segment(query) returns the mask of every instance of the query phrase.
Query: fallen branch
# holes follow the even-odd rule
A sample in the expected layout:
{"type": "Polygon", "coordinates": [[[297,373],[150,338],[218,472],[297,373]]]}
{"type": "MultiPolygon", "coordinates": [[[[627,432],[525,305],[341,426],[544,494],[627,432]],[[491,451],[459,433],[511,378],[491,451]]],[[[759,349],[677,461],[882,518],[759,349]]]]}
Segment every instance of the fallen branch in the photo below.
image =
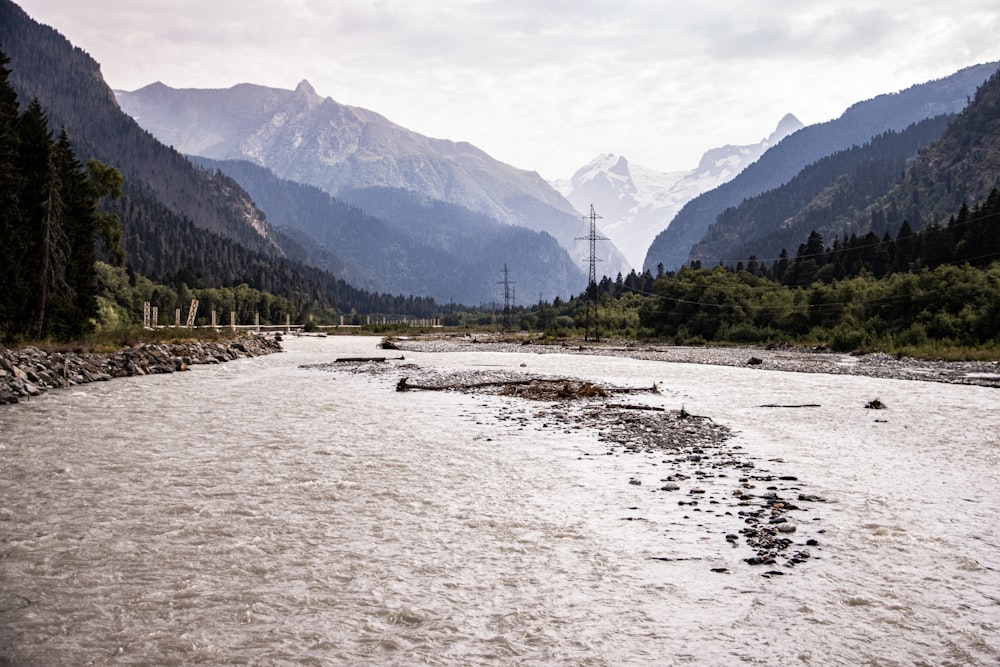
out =
{"type": "Polygon", "coordinates": [[[806,408],[821,407],[821,404],[764,404],[757,407],[768,408],[806,408]]]}
{"type": "Polygon", "coordinates": [[[633,404],[614,404],[607,406],[610,407],[629,410],[656,411],[661,412],[667,411],[664,407],[633,404]]]}
{"type": "Polygon", "coordinates": [[[412,390],[441,391],[469,391],[499,387],[514,395],[538,399],[574,399],[600,397],[605,398],[615,393],[646,392],[659,393],[655,385],[651,388],[639,388],[619,387],[605,388],[586,381],[562,378],[535,378],[498,380],[467,383],[452,383],[428,385],[410,383],[406,376],[398,381],[396,390],[401,392],[412,390]]]}
{"type": "Polygon", "coordinates": [[[436,385],[430,385],[410,384],[407,377],[402,377],[397,384],[397,391],[420,390],[436,391],[453,390],[467,390],[491,387],[528,385],[541,382],[552,383],[570,383],[570,380],[543,380],[535,379],[488,381],[472,383],[456,383],[436,385]]]}

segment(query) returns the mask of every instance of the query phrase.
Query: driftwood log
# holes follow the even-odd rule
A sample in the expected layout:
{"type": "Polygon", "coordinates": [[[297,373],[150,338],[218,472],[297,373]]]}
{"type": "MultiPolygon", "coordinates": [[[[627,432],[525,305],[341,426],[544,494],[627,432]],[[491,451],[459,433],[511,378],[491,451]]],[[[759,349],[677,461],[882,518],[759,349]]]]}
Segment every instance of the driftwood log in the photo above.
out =
{"type": "Polygon", "coordinates": [[[406,376],[397,382],[396,391],[403,392],[413,390],[440,391],[473,391],[483,389],[499,388],[501,393],[523,395],[534,398],[548,398],[571,399],[605,397],[618,393],[660,393],[655,384],[650,388],[615,387],[605,388],[586,381],[563,378],[532,378],[496,380],[464,383],[424,384],[411,384],[406,376]]]}
{"type": "Polygon", "coordinates": [[[816,408],[822,406],[819,404],[808,403],[810,404],[767,404],[761,405],[758,407],[767,408],[816,408]]]}

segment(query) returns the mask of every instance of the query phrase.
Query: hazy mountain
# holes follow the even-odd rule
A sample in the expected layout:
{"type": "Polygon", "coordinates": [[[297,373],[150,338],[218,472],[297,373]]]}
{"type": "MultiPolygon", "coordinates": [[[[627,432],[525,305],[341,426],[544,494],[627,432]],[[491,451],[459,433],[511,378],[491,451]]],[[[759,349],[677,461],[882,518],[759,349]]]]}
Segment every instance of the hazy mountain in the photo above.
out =
{"type": "MultiPolygon", "coordinates": [[[[429,138],[395,124],[373,111],[337,103],[332,98],[319,96],[306,80],[290,91],[243,83],[224,90],[173,89],[159,82],[135,91],[115,91],[121,107],[160,140],[187,154],[212,158],[245,160],[264,166],[282,178],[317,187],[335,196],[344,191],[375,187],[404,189],[432,199],[454,204],[503,222],[549,233],[577,259],[582,259],[589,248],[577,242],[581,221],[573,207],[539,175],[499,162],[469,143],[429,138]]],[[[608,250],[609,270],[624,269],[624,257],[616,250],[608,250]]]]}
{"type": "Polygon", "coordinates": [[[706,151],[696,168],[688,171],[662,172],[628,162],[625,157],[613,154],[602,154],[580,169],[569,179],[552,183],[581,214],[587,214],[592,203],[603,219],[603,232],[624,253],[631,266],[640,267],[652,240],[669,223],[684,204],[696,196],[732,179],[774,144],[803,126],[794,115],[788,114],[781,120],[773,133],[755,144],[741,146],[728,145],[706,151]]]}
{"type": "MultiPolygon", "coordinates": [[[[960,112],[978,88],[997,68],[998,62],[966,68],[949,77],[913,86],[900,92],[880,96],[851,106],[837,119],[803,128],[782,140],[730,181],[689,201],[650,245],[643,267],[655,271],[658,263],[668,270],[677,268],[688,261],[692,247],[699,242],[720,214],[728,208],[737,206],[743,201],[786,183],[807,166],[826,156],[866,142],[886,131],[901,131],[913,123],[942,114],[960,112]]],[[[726,258],[704,258],[710,263],[726,258]]]]}
{"type": "Polygon", "coordinates": [[[315,187],[279,178],[269,170],[246,161],[194,158],[194,162],[222,171],[243,185],[278,231],[299,241],[299,260],[330,271],[356,286],[374,290],[430,296],[442,303],[455,302],[472,305],[495,302],[503,292],[496,286],[505,263],[509,267],[510,279],[523,286],[533,301],[540,293],[548,298],[578,293],[587,282],[583,270],[549,234],[499,222],[485,215],[396,188],[368,188],[341,192],[337,198],[315,187]]]}
{"type": "Polygon", "coordinates": [[[95,159],[117,168],[123,174],[123,197],[109,207],[121,218],[128,266],[137,272],[179,286],[182,282],[192,287],[247,285],[282,296],[294,296],[348,311],[427,317],[433,305],[424,300],[361,291],[328,273],[294,260],[305,254],[299,241],[277,233],[238,182],[222,173],[202,170],[175,150],[162,144],[120,109],[111,90],[102,77],[99,64],[54,29],[36,22],[11,0],[0,0],[0,48],[10,59],[10,83],[16,91],[22,108],[37,97],[54,131],[65,129],[79,160],[95,159]]]}

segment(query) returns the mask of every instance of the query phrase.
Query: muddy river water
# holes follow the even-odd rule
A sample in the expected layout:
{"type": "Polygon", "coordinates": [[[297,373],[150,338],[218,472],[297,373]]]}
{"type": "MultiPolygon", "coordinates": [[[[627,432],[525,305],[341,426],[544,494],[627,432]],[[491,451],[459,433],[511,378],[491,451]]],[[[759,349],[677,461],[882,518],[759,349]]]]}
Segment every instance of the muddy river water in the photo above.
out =
{"type": "Polygon", "coordinates": [[[286,338],[284,352],[170,375],[130,378],[60,390],[0,410],[0,665],[729,665],[734,664],[875,665],[996,665],[1000,659],[1000,393],[985,387],[529,352],[406,353],[406,362],[443,371],[496,368],[661,389],[629,400],[709,416],[734,431],[730,443],[761,472],[794,480],[798,492],[824,499],[796,515],[795,549],[809,550],[810,559],[773,577],[746,562],[746,546],[727,538],[746,524],[724,499],[739,487],[736,473],[699,480],[707,499],[697,506],[686,504],[689,482],[674,492],[660,491],[670,458],[662,452],[624,453],[601,441],[596,429],[543,423],[536,405],[518,397],[395,391],[397,375],[336,372],[315,367],[338,357],[382,355],[373,337],[286,338]],[[863,407],[878,396],[886,410],[863,407]],[[808,409],[760,407],[811,403],[808,409]]]}

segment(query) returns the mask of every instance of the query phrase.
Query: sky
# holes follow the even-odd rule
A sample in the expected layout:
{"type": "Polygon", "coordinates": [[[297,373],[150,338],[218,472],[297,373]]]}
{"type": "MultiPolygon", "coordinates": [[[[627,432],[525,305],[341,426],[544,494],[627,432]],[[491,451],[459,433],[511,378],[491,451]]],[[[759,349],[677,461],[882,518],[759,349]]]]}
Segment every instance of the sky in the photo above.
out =
{"type": "Polygon", "coordinates": [[[539,173],[548,180],[567,178],[600,153],[618,153],[633,163],[666,172],[692,170],[708,148],[756,143],[771,133],[786,112],[808,125],[838,117],[850,104],[952,74],[963,67],[1000,60],[1000,11],[995,0],[873,0],[864,4],[814,0],[469,0],[170,0],[19,0],[20,5],[34,20],[51,26],[98,61],[109,86],[130,91],[158,81],[176,88],[226,88],[242,82],[292,90],[304,78],[321,94],[343,104],[369,109],[408,129],[432,137],[472,143],[503,162],[539,173]]]}

